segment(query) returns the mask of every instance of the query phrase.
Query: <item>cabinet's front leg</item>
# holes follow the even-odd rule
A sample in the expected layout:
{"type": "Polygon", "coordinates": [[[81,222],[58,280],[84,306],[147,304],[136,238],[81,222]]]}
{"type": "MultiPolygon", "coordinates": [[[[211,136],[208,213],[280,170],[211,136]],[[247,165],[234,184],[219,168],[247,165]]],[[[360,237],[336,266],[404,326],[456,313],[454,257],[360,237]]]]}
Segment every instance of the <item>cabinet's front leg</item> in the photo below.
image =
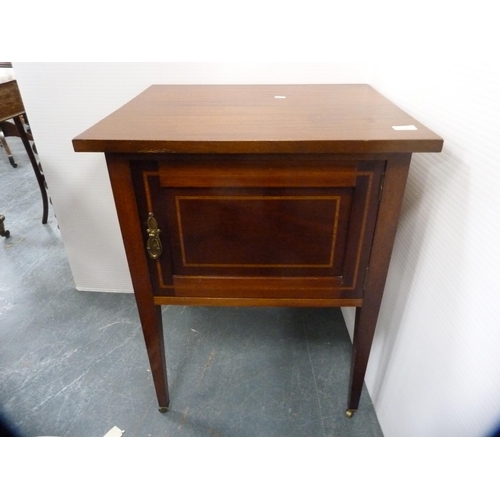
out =
{"type": "Polygon", "coordinates": [[[160,412],[167,412],[169,405],[169,395],[164,341],[161,310],[161,306],[157,306],[152,303],[141,299],[136,296],[136,300],[139,312],[145,342],[149,360],[160,412]]]}
{"type": "Polygon", "coordinates": [[[347,414],[349,418],[358,407],[371,347],[374,335],[381,303],[394,242],[411,158],[411,154],[394,154],[389,157],[386,164],[385,178],[381,195],[377,220],[373,241],[369,267],[365,282],[363,305],[357,309],[354,333],[349,396],[347,414]]]}
{"type": "Polygon", "coordinates": [[[375,329],[378,312],[378,308],[374,307],[365,306],[356,308],[356,315],[353,342],[353,349],[351,365],[350,391],[346,416],[350,418],[358,408],[365,375],[375,329]]]}
{"type": "Polygon", "coordinates": [[[161,313],[161,306],[154,305],[154,296],[150,278],[142,231],[143,224],[140,220],[129,162],[127,158],[121,155],[107,154],[106,158],[115,202],[135,295],[153,378],[160,411],[164,412],[168,409],[169,401],[166,362],[161,313]]]}

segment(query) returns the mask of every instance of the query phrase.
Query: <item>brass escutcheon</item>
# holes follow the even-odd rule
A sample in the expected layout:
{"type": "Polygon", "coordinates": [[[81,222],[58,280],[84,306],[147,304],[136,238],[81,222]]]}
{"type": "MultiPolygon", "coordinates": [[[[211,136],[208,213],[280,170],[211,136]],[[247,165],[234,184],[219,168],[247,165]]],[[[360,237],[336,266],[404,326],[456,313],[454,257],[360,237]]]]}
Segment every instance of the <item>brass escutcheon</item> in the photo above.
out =
{"type": "Polygon", "coordinates": [[[155,218],[153,213],[148,213],[147,226],[148,226],[147,233],[148,233],[147,248],[148,253],[151,258],[156,260],[161,256],[162,252],[162,246],[161,242],[159,238],[159,233],[162,231],[158,228],[158,224],[155,218]]]}

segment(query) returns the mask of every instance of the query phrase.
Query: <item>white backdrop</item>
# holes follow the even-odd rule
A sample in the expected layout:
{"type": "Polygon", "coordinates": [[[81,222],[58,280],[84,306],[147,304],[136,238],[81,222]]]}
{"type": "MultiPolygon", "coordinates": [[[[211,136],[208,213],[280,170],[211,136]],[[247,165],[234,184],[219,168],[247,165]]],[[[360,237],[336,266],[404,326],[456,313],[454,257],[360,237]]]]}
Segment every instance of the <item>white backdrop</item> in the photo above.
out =
{"type": "MultiPolygon", "coordinates": [[[[366,381],[385,435],[486,435],[500,422],[500,338],[496,310],[499,268],[495,253],[500,240],[497,210],[500,191],[499,150],[500,78],[491,64],[464,63],[448,66],[399,62],[395,64],[341,63],[13,63],[36,140],[77,289],[82,290],[130,292],[131,286],[103,156],[94,154],[73,153],[71,139],[153,83],[369,83],[445,139],[443,154],[414,155],[401,223],[366,381]]],[[[343,311],[351,331],[353,310],[343,311]]]]}

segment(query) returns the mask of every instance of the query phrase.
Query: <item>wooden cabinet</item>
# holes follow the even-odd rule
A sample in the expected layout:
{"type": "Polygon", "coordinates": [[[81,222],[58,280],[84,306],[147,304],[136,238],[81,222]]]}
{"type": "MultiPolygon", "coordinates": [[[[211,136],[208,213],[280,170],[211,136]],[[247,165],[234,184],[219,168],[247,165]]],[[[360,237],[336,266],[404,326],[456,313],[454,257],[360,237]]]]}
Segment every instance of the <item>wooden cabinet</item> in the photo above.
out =
{"type": "Polygon", "coordinates": [[[75,151],[106,152],[106,158],[160,408],[164,412],[169,403],[160,305],[176,304],[199,305],[357,307],[347,415],[357,409],[387,273],[412,152],[440,152],[443,140],[366,85],[154,86],[73,140],[75,151]]]}

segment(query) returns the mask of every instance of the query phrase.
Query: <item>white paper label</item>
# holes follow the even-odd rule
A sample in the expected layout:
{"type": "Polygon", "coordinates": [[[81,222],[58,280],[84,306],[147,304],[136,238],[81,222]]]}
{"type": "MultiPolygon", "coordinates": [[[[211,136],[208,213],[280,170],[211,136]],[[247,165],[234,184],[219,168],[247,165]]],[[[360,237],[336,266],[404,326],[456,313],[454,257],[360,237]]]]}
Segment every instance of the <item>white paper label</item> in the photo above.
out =
{"type": "Polygon", "coordinates": [[[116,426],[115,426],[107,432],[104,436],[105,437],[121,437],[123,434],[124,432],[125,431],[120,429],[116,426]]]}
{"type": "Polygon", "coordinates": [[[275,99],[286,99],[286,96],[277,95],[273,97],[277,98],[275,99]]]}
{"type": "Polygon", "coordinates": [[[413,125],[403,125],[399,126],[392,126],[393,129],[397,131],[413,131],[417,130],[417,127],[413,125]]]}

